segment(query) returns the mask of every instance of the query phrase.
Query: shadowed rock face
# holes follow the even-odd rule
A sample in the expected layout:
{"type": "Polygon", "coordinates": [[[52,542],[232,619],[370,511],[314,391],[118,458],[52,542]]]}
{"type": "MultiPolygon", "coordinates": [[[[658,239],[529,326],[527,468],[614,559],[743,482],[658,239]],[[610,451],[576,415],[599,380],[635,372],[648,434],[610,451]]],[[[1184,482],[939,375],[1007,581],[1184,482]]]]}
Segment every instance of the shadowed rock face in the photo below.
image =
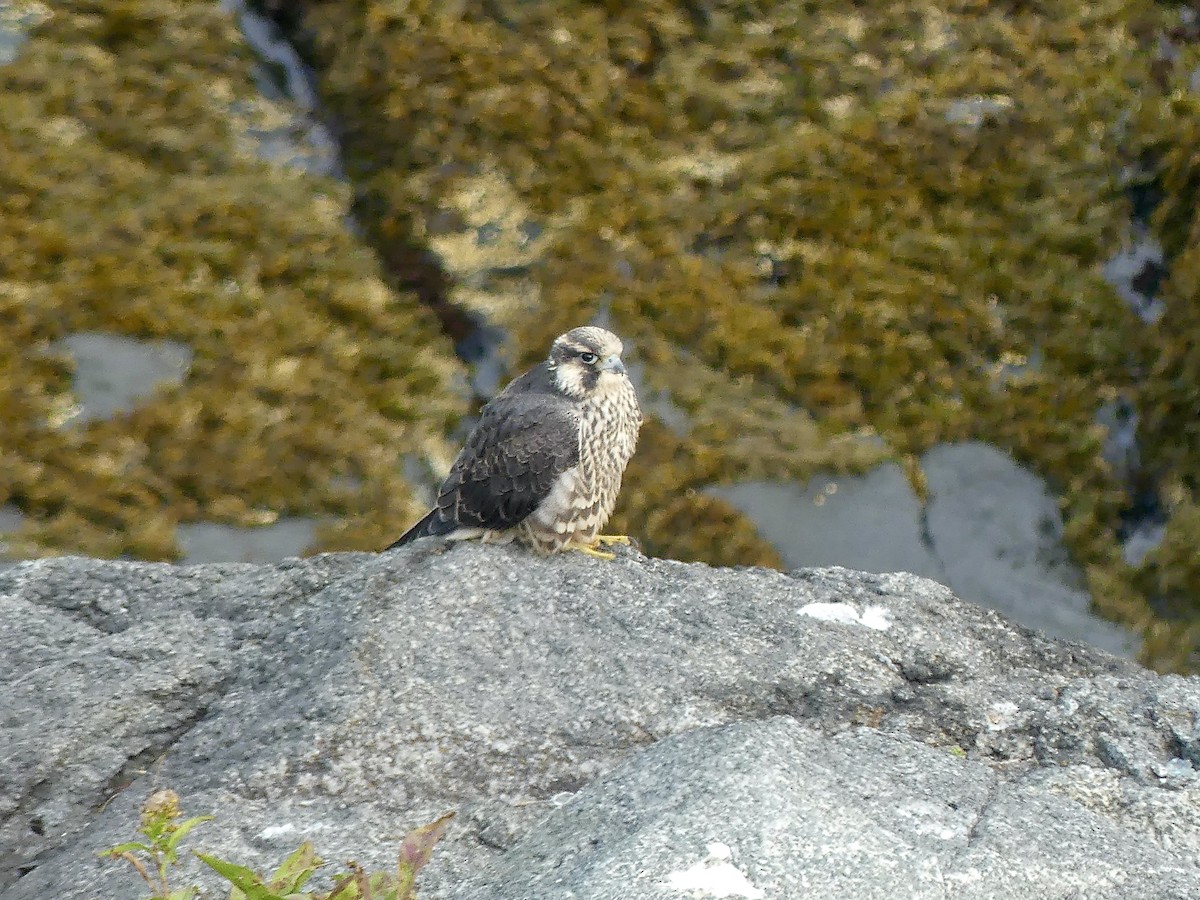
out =
{"type": "MultiPolygon", "coordinates": [[[[275,565],[173,566],[66,559],[26,563],[0,573],[0,898],[139,897],[131,871],[96,859],[95,851],[132,836],[140,803],[159,785],[178,790],[187,814],[214,813],[218,820],[194,833],[192,846],[259,867],[272,865],[307,836],[324,858],[388,868],[403,832],[451,808],[460,814],[422,881],[424,898],[679,897],[695,883],[735,885],[745,897],[1045,897],[1085,888],[1089,897],[1183,898],[1200,877],[1200,681],[1159,676],[1093,649],[1046,639],[959,600],[934,582],[909,575],[870,575],[843,570],[723,570],[626,554],[610,564],[571,555],[543,561],[513,548],[420,544],[392,553],[330,555],[275,565]]],[[[183,877],[207,884],[205,873],[189,868],[183,877]]]]}

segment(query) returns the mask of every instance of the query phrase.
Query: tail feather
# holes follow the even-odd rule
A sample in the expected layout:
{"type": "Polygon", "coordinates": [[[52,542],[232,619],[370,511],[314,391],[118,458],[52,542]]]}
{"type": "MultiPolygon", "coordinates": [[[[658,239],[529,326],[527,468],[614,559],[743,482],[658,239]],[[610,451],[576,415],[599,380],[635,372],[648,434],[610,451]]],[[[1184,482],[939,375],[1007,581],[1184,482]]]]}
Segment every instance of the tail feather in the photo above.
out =
{"type": "Polygon", "coordinates": [[[385,548],[385,552],[405,545],[421,537],[446,534],[454,530],[455,524],[441,517],[439,509],[435,508],[427,514],[394,542],[385,548]]]}

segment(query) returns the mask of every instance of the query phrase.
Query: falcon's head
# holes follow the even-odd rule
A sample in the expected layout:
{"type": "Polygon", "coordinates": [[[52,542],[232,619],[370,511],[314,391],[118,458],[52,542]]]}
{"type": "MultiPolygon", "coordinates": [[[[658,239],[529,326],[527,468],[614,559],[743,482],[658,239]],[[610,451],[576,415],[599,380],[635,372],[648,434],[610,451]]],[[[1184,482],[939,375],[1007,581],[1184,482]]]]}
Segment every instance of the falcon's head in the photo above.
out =
{"type": "Polygon", "coordinates": [[[620,356],[624,347],[617,336],[602,328],[591,326],[577,327],[560,336],[553,342],[547,362],[554,377],[556,387],[566,395],[577,400],[602,394],[628,377],[620,356]]]}

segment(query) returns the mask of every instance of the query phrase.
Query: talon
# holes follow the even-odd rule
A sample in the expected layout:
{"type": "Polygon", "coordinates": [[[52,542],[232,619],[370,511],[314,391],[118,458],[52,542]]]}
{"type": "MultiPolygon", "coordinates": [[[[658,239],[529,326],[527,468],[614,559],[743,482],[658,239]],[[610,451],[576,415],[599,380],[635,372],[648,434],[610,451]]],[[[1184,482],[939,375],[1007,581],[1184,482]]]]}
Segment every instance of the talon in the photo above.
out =
{"type": "Polygon", "coordinates": [[[615,554],[607,551],[595,549],[593,546],[580,543],[572,543],[567,545],[567,549],[571,549],[599,559],[610,560],[615,559],[615,554]]]}
{"type": "Polygon", "coordinates": [[[607,545],[618,544],[631,545],[631,538],[627,535],[609,535],[597,534],[594,539],[594,543],[607,545]]]}

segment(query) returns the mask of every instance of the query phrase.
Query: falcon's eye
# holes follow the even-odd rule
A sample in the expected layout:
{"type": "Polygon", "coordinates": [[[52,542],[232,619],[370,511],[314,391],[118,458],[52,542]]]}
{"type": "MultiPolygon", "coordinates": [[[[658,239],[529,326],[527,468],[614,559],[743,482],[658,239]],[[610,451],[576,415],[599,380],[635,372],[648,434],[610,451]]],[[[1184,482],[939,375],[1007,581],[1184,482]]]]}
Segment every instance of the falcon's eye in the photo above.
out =
{"type": "Polygon", "coordinates": [[[582,352],[579,356],[580,360],[585,364],[590,365],[595,364],[599,358],[597,354],[590,352],[582,352]]]}

